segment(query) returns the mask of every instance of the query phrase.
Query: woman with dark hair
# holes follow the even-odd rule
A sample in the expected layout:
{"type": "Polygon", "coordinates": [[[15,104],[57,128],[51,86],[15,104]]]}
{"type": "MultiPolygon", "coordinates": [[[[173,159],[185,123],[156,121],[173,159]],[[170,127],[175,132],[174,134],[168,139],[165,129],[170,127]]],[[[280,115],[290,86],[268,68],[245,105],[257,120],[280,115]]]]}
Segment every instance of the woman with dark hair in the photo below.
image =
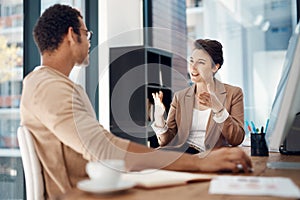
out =
{"type": "Polygon", "coordinates": [[[241,88],[222,83],[214,77],[224,62],[223,57],[222,44],[216,40],[204,39],[195,40],[194,48],[189,61],[189,72],[191,79],[194,84],[190,87],[175,93],[172,101],[166,122],[163,116],[165,110],[162,101],[163,93],[152,94],[155,102],[155,122],[151,125],[156,133],[160,146],[166,148],[173,148],[193,154],[206,151],[210,149],[225,146],[236,146],[242,143],[245,133],[244,128],[244,116],[243,93],[241,88]]]}

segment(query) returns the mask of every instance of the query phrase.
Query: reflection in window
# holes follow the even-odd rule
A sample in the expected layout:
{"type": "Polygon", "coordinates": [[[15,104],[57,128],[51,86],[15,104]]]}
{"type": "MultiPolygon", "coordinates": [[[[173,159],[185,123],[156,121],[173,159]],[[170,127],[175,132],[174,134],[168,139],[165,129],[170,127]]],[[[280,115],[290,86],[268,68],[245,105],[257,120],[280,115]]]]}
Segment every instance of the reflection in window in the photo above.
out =
{"type": "Polygon", "coordinates": [[[23,18],[23,3],[21,0],[15,1],[2,0],[0,3],[1,14],[0,19],[0,120],[1,124],[0,129],[0,155],[2,155],[1,151],[2,149],[9,148],[17,148],[18,144],[13,144],[16,140],[16,134],[19,123],[18,111],[21,94],[23,67],[23,18]]]}
{"type": "Polygon", "coordinates": [[[20,123],[19,112],[19,108],[22,86],[23,62],[23,0],[17,0],[13,1],[7,0],[0,0],[0,199],[23,199],[24,195],[24,181],[21,158],[18,148],[17,133],[17,129],[20,123]]]}

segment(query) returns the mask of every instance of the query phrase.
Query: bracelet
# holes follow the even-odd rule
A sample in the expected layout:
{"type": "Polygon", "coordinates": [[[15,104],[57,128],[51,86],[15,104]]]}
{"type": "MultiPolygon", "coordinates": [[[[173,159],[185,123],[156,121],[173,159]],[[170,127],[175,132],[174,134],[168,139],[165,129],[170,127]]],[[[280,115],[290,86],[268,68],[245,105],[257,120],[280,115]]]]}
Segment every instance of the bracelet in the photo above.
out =
{"type": "Polygon", "coordinates": [[[212,112],[216,115],[220,113],[224,110],[224,107],[222,107],[218,112],[214,112],[214,111],[212,112]]]}

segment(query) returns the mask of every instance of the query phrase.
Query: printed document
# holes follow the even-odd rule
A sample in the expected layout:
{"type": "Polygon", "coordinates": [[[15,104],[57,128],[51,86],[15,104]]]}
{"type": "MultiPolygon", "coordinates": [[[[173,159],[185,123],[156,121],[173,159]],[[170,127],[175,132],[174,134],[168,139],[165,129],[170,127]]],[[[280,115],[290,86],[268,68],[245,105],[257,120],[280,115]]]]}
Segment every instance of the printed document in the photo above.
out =
{"type": "Polygon", "coordinates": [[[210,194],[217,194],[240,195],[271,196],[285,197],[294,198],[300,198],[300,191],[298,187],[294,183],[291,179],[283,177],[268,177],[246,176],[217,176],[212,179],[210,184],[209,191],[210,194]]]}

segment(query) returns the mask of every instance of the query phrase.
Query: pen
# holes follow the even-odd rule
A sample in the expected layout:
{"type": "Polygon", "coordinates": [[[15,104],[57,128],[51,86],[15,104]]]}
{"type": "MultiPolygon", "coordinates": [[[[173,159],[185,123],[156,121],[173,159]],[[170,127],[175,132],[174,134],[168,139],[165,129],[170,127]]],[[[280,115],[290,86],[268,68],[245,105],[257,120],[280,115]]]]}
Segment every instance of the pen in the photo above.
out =
{"type": "Polygon", "coordinates": [[[259,133],[259,128],[256,128],[256,131],[254,132],[259,133]]]}
{"type": "Polygon", "coordinates": [[[248,129],[250,132],[251,134],[252,131],[250,126],[248,122],[249,121],[246,121],[246,125],[248,129]]]}
{"type": "Polygon", "coordinates": [[[267,133],[267,131],[269,123],[269,119],[267,119],[265,130],[265,133],[267,133]]]}
{"type": "Polygon", "coordinates": [[[264,133],[264,127],[262,125],[261,130],[261,134],[264,133]]]}
{"type": "Polygon", "coordinates": [[[255,133],[257,133],[255,125],[253,121],[251,121],[252,129],[255,133]]]}

